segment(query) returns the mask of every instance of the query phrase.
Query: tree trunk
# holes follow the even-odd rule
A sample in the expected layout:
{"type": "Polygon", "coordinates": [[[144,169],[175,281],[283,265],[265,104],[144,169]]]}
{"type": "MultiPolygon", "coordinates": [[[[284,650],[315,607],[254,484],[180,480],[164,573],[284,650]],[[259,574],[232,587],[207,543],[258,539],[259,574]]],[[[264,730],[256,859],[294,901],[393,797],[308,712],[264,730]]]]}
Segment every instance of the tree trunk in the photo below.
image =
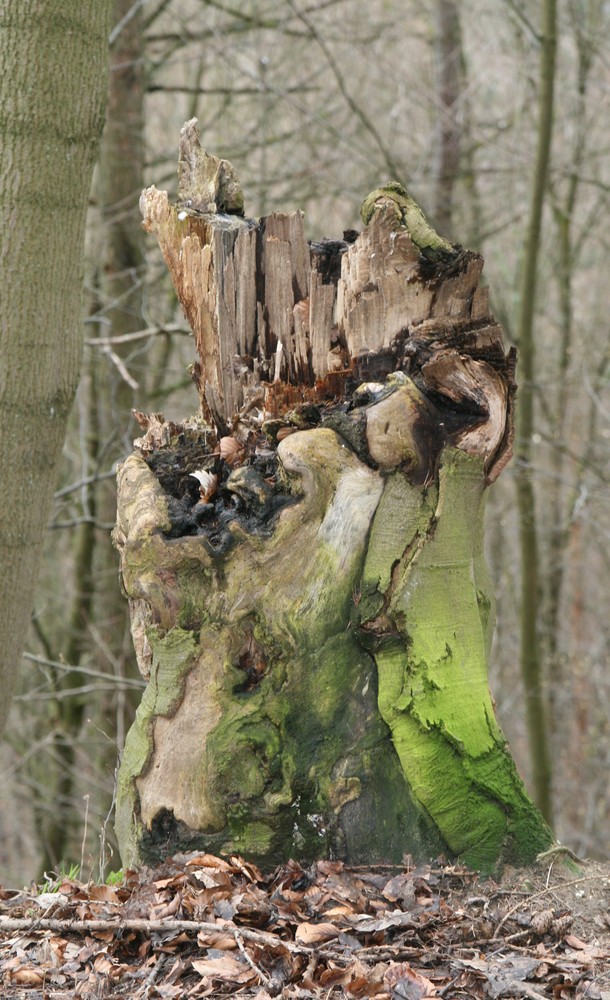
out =
{"type": "Polygon", "coordinates": [[[552,769],[539,629],[540,601],[538,531],[534,485],[532,481],[532,442],[535,420],[534,410],[535,354],[534,321],[537,296],[537,273],[541,239],[542,216],[546,191],[553,125],[557,5],[555,0],[544,0],[541,10],[540,86],[537,149],[522,275],[519,327],[520,371],[522,379],[518,417],[516,453],[517,459],[516,478],[521,558],[520,662],[525,694],[527,726],[531,757],[535,800],[548,821],[552,822],[552,769]]]}
{"type": "Polygon", "coordinates": [[[459,105],[465,101],[464,86],[464,65],[459,8],[457,0],[437,0],[435,44],[436,49],[438,118],[437,127],[437,162],[435,168],[435,192],[434,223],[441,233],[450,236],[452,232],[454,194],[460,168],[463,108],[459,105]]]}
{"type": "Polygon", "coordinates": [[[2,39],[0,50],[0,100],[3,154],[0,181],[0,205],[4,222],[0,258],[0,281],[2,288],[0,415],[4,447],[0,494],[0,607],[0,732],[5,724],[17,667],[26,635],[67,418],[77,383],[82,344],[81,308],[83,240],[88,191],[102,125],[105,99],[109,4],[92,0],[59,2],[0,0],[2,39]]]}
{"type": "Polygon", "coordinates": [[[301,212],[246,221],[239,186],[231,166],[202,152],[194,120],[181,131],[178,206],[153,187],[142,193],[144,227],[156,235],[192,329],[199,359],[193,370],[202,413],[180,425],[140,414],[144,435],[119,472],[119,511],[115,535],[140,669],[149,682],[122,757],[117,798],[117,831],[124,863],[150,861],[186,847],[245,853],[267,865],[289,857],[339,856],[354,862],[401,859],[406,850],[420,857],[442,849],[486,871],[505,859],[528,861],[551,842],[549,829],[527,798],[494,717],[486,670],[493,625],[493,600],[482,556],[484,491],[511,456],[514,356],[507,354],[479,281],[483,260],[437,236],[406,192],[395,183],[372,193],[362,207],[364,230],[341,241],[306,244],[301,212]]]}
{"type": "MultiPolygon", "coordinates": [[[[112,523],[117,502],[113,480],[104,480],[87,486],[89,518],[75,532],[74,569],[74,599],[64,631],[62,651],[53,657],[71,665],[72,671],[58,678],[57,721],[53,738],[53,769],[47,771],[46,791],[53,804],[36,828],[42,847],[41,873],[59,869],[75,854],[73,843],[76,837],[80,852],[82,795],[78,794],[82,768],[77,759],[83,721],[92,708],[80,693],[71,696],[70,690],[83,688],[87,681],[79,669],[88,654],[88,665],[108,673],[109,661],[115,665],[115,676],[123,674],[128,657],[133,663],[125,603],[117,586],[117,555],[110,542],[109,531],[100,531],[95,522],[112,523]],[[92,620],[96,625],[97,640],[92,639],[92,620]]],[[[112,24],[123,26],[111,43],[106,121],[99,152],[96,191],[102,222],[95,280],[90,283],[98,289],[95,312],[101,315],[100,336],[106,339],[141,329],[144,244],[136,199],[143,185],[143,105],[141,9],[132,12],[133,0],[112,0],[112,24]]],[[[87,426],[83,429],[90,474],[94,475],[125,455],[124,440],[135,397],[133,388],[120,375],[107,350],[94,349],[94,358],[86,358],[84,367],[87,404],[87,426]]],[[[108,737],[107,761],[99,763],[100,772],[112,775],[116,753],[114,740],[110,741],[125,693],[119,684],[116,690],[95,707],[100,713],[95,721],[108,737]]],[[[100,815],[108,814],[112,791],[110,787],[106,796],[97,796],[100,815]]],[[[112,346],[113,356],[130,366],[123,343],[112,346]]],[[[99,832],[94,822],[89,825],[96,842],[99,832]]],[[[96,764],[89,753],[89,764],[96,764]]]]}

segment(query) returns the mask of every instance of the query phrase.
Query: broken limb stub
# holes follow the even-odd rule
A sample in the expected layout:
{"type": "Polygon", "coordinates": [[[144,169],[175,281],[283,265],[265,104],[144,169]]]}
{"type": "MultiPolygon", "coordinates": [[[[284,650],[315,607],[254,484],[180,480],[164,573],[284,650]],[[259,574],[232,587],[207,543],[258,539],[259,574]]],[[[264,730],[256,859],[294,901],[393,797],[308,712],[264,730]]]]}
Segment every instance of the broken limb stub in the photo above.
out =
{"type": "Polygon", "coordinates": [[[157,238],[194,335],[198,360],[192,369],[201,404],[197,416],[178,424],[139,414],[143,435],[120,471],[116,540],[140,670],[148,683],[125,747],[118,779],[116,830],[124,863],[153,862],[177,850],[238,851],[268,866],[289,858],[335,857],[361,863],[446,852],[486,871],[506,860],[526,863],[552,842],[550,831],[527,797],[494,716],[486,676],[495,608],[482,553],[485,491],[511,457],[514,356],[506,354],[480,278],[483,262],[478,255],[441,240],[398,184],[378,189],[365,203],[365,228],[343,240],[307,243],[301,212],[243,219],[236,173],[201,151],[195,122],[188,122],[181,135],[179,205],[152,187],[141,196],[144,225],[157,238]]]}

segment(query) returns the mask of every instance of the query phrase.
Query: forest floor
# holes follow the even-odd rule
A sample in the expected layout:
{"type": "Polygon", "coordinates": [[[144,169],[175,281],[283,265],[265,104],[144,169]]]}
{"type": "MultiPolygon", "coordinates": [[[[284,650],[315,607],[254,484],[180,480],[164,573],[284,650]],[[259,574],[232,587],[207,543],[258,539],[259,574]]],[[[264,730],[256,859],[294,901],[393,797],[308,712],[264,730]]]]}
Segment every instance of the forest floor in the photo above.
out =
{"type": "Polygon", "coordinates": [[[177,856],[156,869],[129,870],[118,885],[98,885],[65,878],[31,891],[0,890],[0,997],[28,1000],[63,998],[175,998],[236,996],[264,1000],[275,998],[422,1000],[426,998],[538,998],[610,1000],[610,863],[565,861],[562,855],[549,854],[531,868],[504,871],[502,878],[483,878],[461,867],[438,861],[428,865],[353,867],[326,860],[307,867],[291,861],[265,877],[255,866],[238,857],[223,859],[195,853],[177,856]]]}

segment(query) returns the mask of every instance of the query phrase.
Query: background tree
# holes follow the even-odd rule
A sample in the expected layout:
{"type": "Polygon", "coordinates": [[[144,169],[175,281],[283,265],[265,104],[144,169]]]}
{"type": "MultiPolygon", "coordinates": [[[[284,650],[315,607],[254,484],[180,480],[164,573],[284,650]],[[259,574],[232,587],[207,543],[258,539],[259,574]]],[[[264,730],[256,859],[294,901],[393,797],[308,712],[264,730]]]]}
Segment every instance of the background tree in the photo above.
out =
{"type": "Polygon", "coordinates": [[[437,155],[434,210],[433,217],[439,232],[449,238],[452,233],[454,193],[460,177],[462,122],[466,100],[464,82],[464,61],[458,4],[451,0],[438,0],[436,12],[437,17],[436,34],[438,92],[437,155]]]}
{"type": "MultiPolygon", "coordinates": [[[[600,390],[603,395],[609,363],[608,340],[602,336],[587,349],[578,317],[581,311],[576,282],[584,269],[589,270],[582,257],[594,254],[598,231],[607,210],[609,193],[606,186],[598,183],[599,165],[588,109],[596,106],[593,74],[601,57],[599,40],[605,21],[603,3],[568,4],[564,29],[573,49],[571,85],[564,100],[569,100],[572,127],[556,151],[557,166],[550,178],[549,196],[555,240],[554,273],[556,292],[557,332],[553,362],[554,380],[543,386],[540,394],[541,436],[548,451],[548,499],[540,518],[546,558],[541,618],[541,639],[549,685],[548,720],[554,758],[561,760],[561,772],[569,774],[570,786],[577,787],[577,773],[588,769],[586,742],[578,728],[586,725],[586,716],[591,710],[593,675],[583,668],[579,655],[574,661],[566,655],[565,642],[571,628],[565,629],[561,618],[566,606],[566,580],[574,554],[581,554],[579,510],[590,502],[590,497],[609,483],[605,469],[599,465],[600,427],[600,390]],[[586,400],[573,390],[582,381],[591,387],[586,400]],[[565,729],[572,729],[571,752],[567,752],[565,729]],[[570,709],[574,702],[587,704],[586,713],[570,709]]],[[[578,609],[583,602],[581,588],[574,579],[572,626],[580,633],[578,609]]]]}
{"type": "Polygon", "coordinates": [[[42,0],[28,6],[5,0],[0,7],[2,30],[0,100],[3,150],[0,201],[5,221],[1,253],[2,315],[0,348],[2,360],[0,416],[6,449],[1,488],[0,539],[2,623],[0,627],[0,726],[4,726],[28,624],[41,557],[45,527],[55,487],[67,418],[76,388],[82,345],[82,264],[86,202],[103,121],[107,59],[108,4],[95,2],[51,4],[42,0]]]}
{"type": "Polygon", "coordinates": [[[552,821],[551,759],[542,680],[542,659],[539,635],[540,614],[539,593],[539,546],[531,462],[531,449],[535,423],[534,407],[535,347],[534,318],[537,298],[538,264],[540,253],[542,220],[549,168],[554,114],[554,94],[557,38],[557,5],[555,0],[544,0],[541,10],[539,108],[537,147],[525,248],[522,265],[521,295],[518,330],[521,386],[517,425],[516,459],[517,465],[516,479],[518,504],[521,560],[521,662],[536,801],[548,821],[552,821]]]}

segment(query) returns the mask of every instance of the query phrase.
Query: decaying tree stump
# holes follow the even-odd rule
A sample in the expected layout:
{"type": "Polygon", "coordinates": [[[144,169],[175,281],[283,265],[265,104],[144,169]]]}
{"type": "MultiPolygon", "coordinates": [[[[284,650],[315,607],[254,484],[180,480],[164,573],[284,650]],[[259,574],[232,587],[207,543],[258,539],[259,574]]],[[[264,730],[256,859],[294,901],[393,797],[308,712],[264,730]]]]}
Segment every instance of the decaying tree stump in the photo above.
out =
{"type": "Polygon", "coordinates": [[[399,861],[406,850],[419,857],[443,850],[487,871],[503,860],[528,861],[550,844],[551,833],[527,797],[495,719],[486,678],[495,607],[482,555],[484,492],[511,457],[514,357],[505,351],[480,280],[482,257],[440,239],[402,188],[393,183],[372,193],[363,204],[364,230],[337,241],[306,242],[301,212],[244,219],[241,190],[231,165],[203,153],[194,119],[181,132],[178,205],[152,186],[141,195],[144,227],[157,238],[194,336],[198,360],[192,369],[201,404],[198,416],[177,424],[140,414],[143,436],[119,472],[119,509],[115,535],[140,669],[148,683],[120,763],[116,828],[124,863],[156,860],[176,850],[238,851],[267,865],[286,859],[334,856],[354,862],[399,861]]]}

